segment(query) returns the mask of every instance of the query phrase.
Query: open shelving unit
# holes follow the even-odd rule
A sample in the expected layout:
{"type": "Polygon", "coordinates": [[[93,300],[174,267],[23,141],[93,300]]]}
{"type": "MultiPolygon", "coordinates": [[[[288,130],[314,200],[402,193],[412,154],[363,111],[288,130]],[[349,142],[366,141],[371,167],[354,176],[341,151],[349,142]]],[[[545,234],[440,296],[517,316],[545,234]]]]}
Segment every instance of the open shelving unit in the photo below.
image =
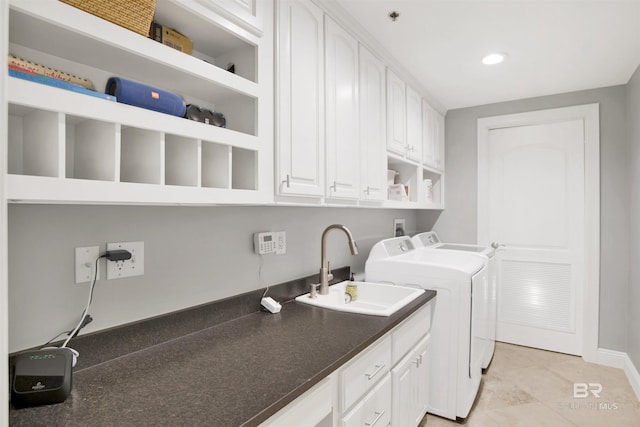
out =
{"type": "Polygon", "coordinates": [[[194,40],[193,57],[58,1],[12,0],[10,4],[9,51],[17,56],[90,79],[100,92],[110,76],[122,77],[175,93],[189,103],[224,113],[228,127],[222,128],[11,77],[8,83],[8,158],[7,195],[11,202],[49,203],[211,204],[228,203],[266,203],[273,199],[273,106],[272,32],[237,24],[217,7],[207,8],[206,3],[158,0],[155,20],[178,30],[194,40]],[[236,74],[225,71],[229,62],[235,63],[236,74]]]}
{"type": "Polygon", "coordinates": [[[407,200],[387,200],[383,203],[385,207],[397,208],[420,209],[444,209],[444,173],[439,170],[431,168],[421,163],[415,162],[394,153],[387,152],[387,161],[388,169],[398,172],[397,183],[404,184],[407,191],[407,200]],[[432,185],[431,198],[427,195],[428,190],[425,181],[427,179],[431,180],[432,185]]]}

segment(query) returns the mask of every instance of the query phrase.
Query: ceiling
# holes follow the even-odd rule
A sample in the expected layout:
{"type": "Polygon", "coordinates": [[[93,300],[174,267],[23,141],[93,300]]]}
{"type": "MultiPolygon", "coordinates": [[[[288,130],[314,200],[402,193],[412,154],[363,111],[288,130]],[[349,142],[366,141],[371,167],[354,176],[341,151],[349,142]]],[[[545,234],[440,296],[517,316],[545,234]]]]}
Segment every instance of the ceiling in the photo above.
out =
{"type": "Polygon", "coordinates": [[[336,0],[337,4],[344,9],[376,39],[446,110],[505,101],[622,84],[626,84],[640,63],[640,0],[364,0],[336,0]],[[507,54],[505,61],[499,65],[485,66],[480,60],[493,51],[507,54]],[[395,23],[386,15],[396,10],[400,15],[395,23]]]}

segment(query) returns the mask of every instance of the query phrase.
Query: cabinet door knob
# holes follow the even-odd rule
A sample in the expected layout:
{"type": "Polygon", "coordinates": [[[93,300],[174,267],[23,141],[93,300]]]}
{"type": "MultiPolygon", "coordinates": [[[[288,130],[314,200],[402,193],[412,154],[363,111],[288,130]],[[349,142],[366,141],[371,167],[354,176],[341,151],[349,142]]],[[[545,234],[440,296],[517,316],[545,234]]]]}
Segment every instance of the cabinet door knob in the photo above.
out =
{"type": "Polygon", "coordinates": [[[290,176],[288,173],[286,176],[286,179],[282,181],[282,184],[286,184],[286,187],[289,188],[290,188],[290,176]]]}
{"type": "Polygon", "coordinates": [[[364,192],[367,196],[370,195],[370,188],[368,185],[365,190],[364,191],[364,192]]]}
{"type": "Polygon", "coordinates": [[[335,180],[332,186],[330,186],[330,189],[334,192],[338,191],[337,190],[337,184],[335,180]]]}

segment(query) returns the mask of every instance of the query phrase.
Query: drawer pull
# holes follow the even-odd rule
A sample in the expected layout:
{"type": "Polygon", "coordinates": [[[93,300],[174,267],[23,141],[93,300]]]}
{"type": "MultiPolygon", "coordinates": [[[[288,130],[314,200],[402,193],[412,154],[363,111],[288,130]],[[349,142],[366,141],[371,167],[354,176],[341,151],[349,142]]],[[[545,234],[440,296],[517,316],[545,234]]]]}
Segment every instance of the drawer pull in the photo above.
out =
{"type": "Polygon", "coordinates": [[[375,369],[376,368],[373,372],[369,374],[364,374],[366,375],[368,380],[370,380],[374,378],[384,367],[385,365],[383,364],[381,365],[375,365],[375,369]]]}
{"type": "Polygon", "coordinates": [[[384,410],[380,412],[374,412],[374,415],[376,415],[375,419],[370,423],[366,423],[365,421],[364,425],[367,426],[371,427],[375,425],[380,419],[384,414],[385,412],[384,410]]]}

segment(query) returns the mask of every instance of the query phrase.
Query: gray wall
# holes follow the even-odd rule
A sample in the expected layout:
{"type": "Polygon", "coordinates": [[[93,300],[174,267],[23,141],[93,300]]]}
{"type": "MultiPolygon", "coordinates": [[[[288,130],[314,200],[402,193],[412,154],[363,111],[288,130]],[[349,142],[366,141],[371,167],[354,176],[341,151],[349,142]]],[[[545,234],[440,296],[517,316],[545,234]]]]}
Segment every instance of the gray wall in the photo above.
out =
{"type": "Polygon", "coordinates": [[[258,276],[260,257],[253,253],[252,233],[260,231],[287,231],[287,255],[264,255],[263,275],[265,286],[317,273],[320,265],[320,238],[325,226],[340,222],[350,228],[360,248],[360,254],[354,258],[350,255],[345,236],[336,230],[329,235],[328,255],[332,266],[350,265],[356,272],[362,271],[371,246],[378,240],[392,236],[394,218],[405,218],[407,231],[416,231],[416,211],[342,208],[264,207],[149,207],[101,206],[10,205],[9,213],[9,351],[13,352],[42,344],[58,333],[73,328],[86,304],[89,286],[74,284],[74,247],[99,245],[103,252],[107,242],[145,241],[145,276],[130,278],[97,282],[92,308],[93,322],[86,328],[86,332],[99,330],[261,288],[258,276]]]}
{"type": "Polygon", "coordinates": [[[631,171],[630,180],[630,216],[631,220],[630,229],[630,255],[631,263],[629,287],[628,309],[629,317],[628,344],[627,352],[636,367],[640,369],[640,309],[640,262],[640,206],[640,67],[638,67],[628,85],[628,92],[627,96],[628,106],[627,110],[628,114],[629,130],[631,171]]]}
{"type": "MultiPolygon", "coordinates": [[[[600,103],[601,188],[601,281],[599,347],[626,352],[628,327],[629,241],[629,149],[626,118],[627,102],[626,97],[627,85],[617,86],[468,108],[448,111],[446,117],[446,190],[445,209],[433,226],[443,240],[454,242],[477,242],[477,118],[592,103],[600,103]]],[[[418,213],[418,229],[427,229],[433,220],[432,214],[418,213]]]]}

